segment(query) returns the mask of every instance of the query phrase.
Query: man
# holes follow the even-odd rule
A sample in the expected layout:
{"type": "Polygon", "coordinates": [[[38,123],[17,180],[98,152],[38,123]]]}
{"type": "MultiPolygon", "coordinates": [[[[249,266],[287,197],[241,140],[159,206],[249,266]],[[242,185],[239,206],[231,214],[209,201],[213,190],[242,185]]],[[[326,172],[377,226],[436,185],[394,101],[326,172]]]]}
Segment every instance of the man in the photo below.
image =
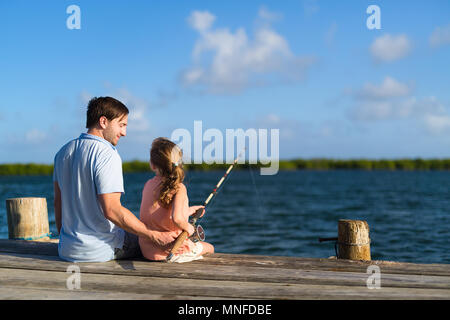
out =
{"type": "Polygon", "coordinates": [[[95,261],[100,262],[141,256],[138,241],[138,236],[146,237],[160,245],[168,245],[174,238],[148,229],[134,214],[121,205],[120,198],[124,192],[122,170],[122,161],[115,147],[121,137],[126,135],[127,122],[129,110],[122,102],[110,97],[100,97],[89,100],[86,127],[88,131],[63,146],[56,155],[54,161],[54,192],[55,222],[60,235],[58,248],[59,256],[64,260],[76,262],[95,261]],[[158,238],[166,240],[163,244],[158,238]]]}

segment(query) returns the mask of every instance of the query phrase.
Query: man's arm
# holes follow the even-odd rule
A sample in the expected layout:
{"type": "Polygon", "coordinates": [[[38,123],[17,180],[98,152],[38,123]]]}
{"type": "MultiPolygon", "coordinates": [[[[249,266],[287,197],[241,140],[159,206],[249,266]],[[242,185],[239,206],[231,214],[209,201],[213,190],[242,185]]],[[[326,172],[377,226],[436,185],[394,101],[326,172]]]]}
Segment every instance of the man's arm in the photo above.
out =
{"type": "Polygon", "coordinates": [[[121,205],[120,198],[122,193],[108,193],[106,194],[99,194],[98,196],[105,218],[109,220],[122,229],[139,236],[147,238],[151,241],[156,243],[161,246],[165,246],[175,240],[173,237],[171,237],[164,233],[147,229],[146,225],[142,222],[130,211],[121,205]]]}
{"type": "Polygon", "coordinates": [[[60,233],[61,225],[62,225],[61,218],[61,211],[62,213],[61,204],[61,192],[59,187],[58,182],[54,181],[54,208],[55,218],[55,222],[57,229],[58,233],[60,233]]]}

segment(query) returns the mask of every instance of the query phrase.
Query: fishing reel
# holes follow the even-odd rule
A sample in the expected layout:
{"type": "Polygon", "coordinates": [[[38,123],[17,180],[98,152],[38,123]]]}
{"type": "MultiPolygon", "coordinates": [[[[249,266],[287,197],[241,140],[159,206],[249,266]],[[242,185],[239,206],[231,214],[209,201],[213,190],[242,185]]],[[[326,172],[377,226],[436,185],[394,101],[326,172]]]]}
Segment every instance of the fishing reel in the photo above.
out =
{"type": "Polygon", "coordinates": [[[196,225],[198,226],[194,226],[195,230],[195,232],[188,238],[195,243],[199,241],[204,241],[205,239],[205,233],[203,227],[200,225],[196,225]]]}

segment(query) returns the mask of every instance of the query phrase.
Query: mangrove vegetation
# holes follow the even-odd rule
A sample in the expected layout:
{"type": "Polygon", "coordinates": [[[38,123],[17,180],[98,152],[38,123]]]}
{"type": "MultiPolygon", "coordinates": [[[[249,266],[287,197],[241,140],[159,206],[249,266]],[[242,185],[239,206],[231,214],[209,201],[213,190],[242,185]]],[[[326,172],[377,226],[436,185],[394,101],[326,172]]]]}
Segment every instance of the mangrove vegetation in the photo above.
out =
{"type": "MultiPolygon", "coordinates": [[[[365,159],[353,159],[345,160],[319,158],[315,159],[304,159],[280,160],[279,165],[279,170],[379,170],[450,170],[450,159],[423,159],[419,158],[413,159],[381,159],[377,160],[365,159]]],[[[30,163],[26,164],[0,164],[0,175],[51,175],[53,172],[53,165],[47,164],[41,164],[30,163]]],[[[123,163],[123,173],[129,173],[146,172],[150,171],[149,165],[147,161],[134,160],[123,163]]],[[[211,164],[203,163],[201,164],[184,164],[185,170],[197,170],[201,171],[222,170],[228,168],[229,164],[211,164]]],[[[244,163],[237,166],[236,169],[247,169],[251,166],[253,168],[268,167],[271,165],[253,164],[244,163]]]]}

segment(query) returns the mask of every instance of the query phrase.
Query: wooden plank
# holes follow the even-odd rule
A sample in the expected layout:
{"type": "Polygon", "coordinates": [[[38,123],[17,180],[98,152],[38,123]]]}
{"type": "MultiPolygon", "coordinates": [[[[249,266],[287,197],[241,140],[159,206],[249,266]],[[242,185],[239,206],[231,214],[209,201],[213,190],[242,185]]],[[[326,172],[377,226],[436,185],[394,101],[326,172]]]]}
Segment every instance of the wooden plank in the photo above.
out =
{"type": "Polygon", "coordinates": [[[205,257],[205,259],[209,264],[226,265],[253,266],[256,265],[275,268],[336,271],[349,272],[365,272],[370,265],[378,265],[385,273],[396,274],[434,275],[437,276],[450,276],[450,264],[420,264],[403,262],[383,261],[379,260],[367,261],[357,261],[338,259],[312,258],[306,258],[290,257],[235,254],[216,253],[205,257]]]}
{"type": "MultiPolygon", "coordinates": [[[[133,276],[124,276],[101,274],[83,274],[81,276],[81,291],[94,292],[103,292],[107,293],[118,292],[132,296],[138,294],[168,296],[175,296],[181,293],[190,297],[202,298],[206,297],[221,298],[276,299],[353,299],[357,298],[370,299],[449,299],[448,290],[431,289],[385,288],[370,290],[364,287],[324,285],[318,285],[253,282],[223,281],[200,280],[165,278],[133,276]]],[[[0,286],[11,288],[12,293],[15,287],[42,290],[54,289],[59,290],[64,290],[69,273],[61,272],[41,271],[33,270],[9,270],[5,271],[0,269],[0,286]]]]}
{"type": "MultiPolygon", "coordinates": [[[[312,270],[302,270],[274,268],[221,265],[209,266],[198,261],[187,264],[170,264],[157,262],[120,260],[101,263],[77,263],[83,273],[107,274],[160,277],[190,279],[202,279],[223,281],[262,282],[301,284],[361,286],[365,287],[369,274],[364,273],[312,270]]],[[[57,271],[65,271],[72,263],[60,261],[57,257],[13,254],[0,253],[0,268],[57,271]]],[[[450,290],[450,277],[388,274],[381,272],[382,287],[426,288],[450,290]]]]}
{"type": "Polygon", "coordinates": [[[6,286],[0,286],[0,300],[191,300],[200,299],[205,300],[211,298],[205,297],[198,297],[178,295],[145,294],[139,294],[116,292],[105,292],[81,290],[73,290],[49,288],[24,288],[13,286],[12,287],[6,286]]]}
{"type": "MultiPolygon", "coordinates": [[[[450,264],[420,264],[400,262],[382,261],[369,261],[371,262],[332,259],[271,256],[234,254],[217,253],[207,256],[198,263],[202,264],[206,263],[214,265],[228,265],[272,268],[314,270],[321,270],[365,273],[369,265],[375,265],[379,266],[383,273],[398,274],[433,275],[450,276],[450,264]]],[[[27,241],[0,239],[0,252],[25,253],[43,255],[58,256],[57,244],[53,243],[46,243],[31,241],[27,241]]],[[[135,259],[138,261],[143,261],[143,259],[135,259]]]]}
{"type": "Polygon", "coordinates": [[[33,254],[54,256],[58,256],[58,243],[54,242],[29,241],[23,240],[18,240],[0,239],[0,252],[18,253],[27,254],[33,254]]]}
{"type": "MultiPolygon", "coordinates": [[[[143,261],[120,260],[103,263],[79,263],[83,279],[89,278],[92,286],[86,289],[95,299],[101,296],[97,288],[103,288],[106,297],[115,298],[109,295],[111,290],[121,292],[124,296],[145,295],[141,298],[176,297],[187,290],[193,290],[192,295],[184,296],[190,298],[203,297],[214,298],[285,299],[444,299],[450,299],[450,278],[445,276],[425,276],[401,274],[390,274],[382,271],[381,290],[369,290],[366,286],[367,275],[363,266],[358,263],[358,269],[365,272],[337,271],[322,270],[314,267],[319,259],[220,254],[216,254],[201,260],[186,264],[171,264],[143,261]],[[151,281],[160,292],[147,292],[141,284],[151,281]],[[299,262],[303,269],[294,269],[299,262]],[[109,284],[102,283],[112,276],[109,284]],[[126,289],[131,285],[134,289],[126,289]]],[[[48,293],[51,289],[62,290],[55,287],[57,282],[67,278],[66,268],[73,263],[63,261],[53,255],[44,256],[13,253],[0,253],[0,268],[1,287],[9,287],[12,291],[4,290],[0,297],[8,297],[7,291],[16,296],[31,297],[41,289],[48,293]],[[49,271],[49,276],[43,275],[49,271]],[[56,272],[61,275],[55,277],[56,272]],[[29,290],[36,290],[31,294],[29,290]]],[[[35,244],[31,246],[26,242],[22,247],[29,252],[31,248],[45,248],[51,253],[51,247],[46,244],[35,244]]],[[[339,261],[339,265],[348,264],[348,261],[339,261]]],[[[75,296],[71,293],[67,296],[75,296]]]]}

